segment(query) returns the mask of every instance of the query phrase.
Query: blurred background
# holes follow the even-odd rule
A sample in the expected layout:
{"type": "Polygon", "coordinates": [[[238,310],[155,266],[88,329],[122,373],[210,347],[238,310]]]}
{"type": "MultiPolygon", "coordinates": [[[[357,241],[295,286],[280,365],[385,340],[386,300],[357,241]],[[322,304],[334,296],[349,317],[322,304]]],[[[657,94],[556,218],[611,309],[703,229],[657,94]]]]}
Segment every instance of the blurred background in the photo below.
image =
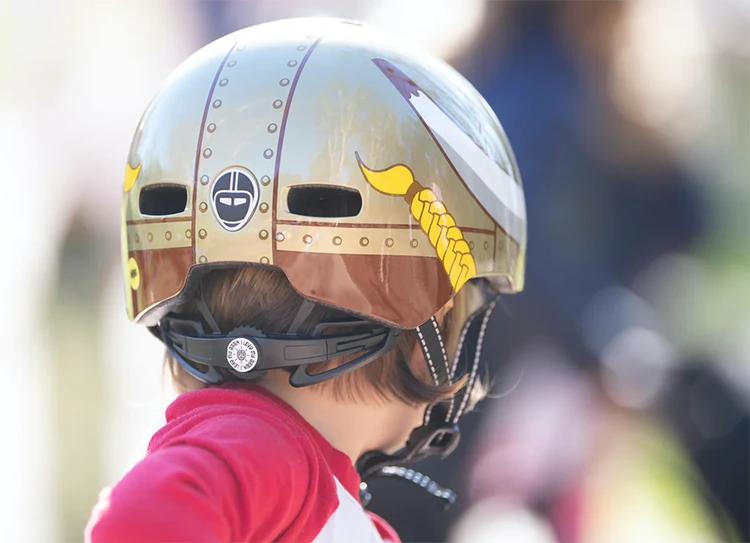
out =
{"type": "Polygon", "coordinates": [[[417,468],[460,492],[460,503],[447,513],[398,480],[373,483],[373,509],[391,521],[406,541],[510,542],[748,541],[750,333],[750,4],[745,0],[520,1],[448,0],[271,1],[0,0],[0,159],[5,169],[0,182],[8,204],[0,215],[1,278],[6,304],[0,327],[0,426],[5,444],[0,453],[0,528],[3,542],[78,542],[100,488],[119,479],[160,423],[167,400],[161,378],[161,344],[126,319],[119,258],[120,189],[130,140],[142,111],[168,73],[195,50],[223,34],[256,23],[293,16],[324,15],[359,19],[403,36],[451,63],[483,93],[503,124],[515,149],[527,196],[529,239],[526,292],[506,299],[492,320],[485,360],[495,377],[492,398],[464,420],[462,446],[445,462],[426,461],[417,468]]]}

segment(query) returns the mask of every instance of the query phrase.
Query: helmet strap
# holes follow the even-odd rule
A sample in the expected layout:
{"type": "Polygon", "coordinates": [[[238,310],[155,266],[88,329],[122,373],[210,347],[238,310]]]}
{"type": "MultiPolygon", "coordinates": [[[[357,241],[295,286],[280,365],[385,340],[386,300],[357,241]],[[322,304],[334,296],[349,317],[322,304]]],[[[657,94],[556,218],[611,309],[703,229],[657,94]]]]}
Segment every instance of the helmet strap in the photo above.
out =
{"type": "Polygon", "coordinates": [[[171,357],[190,375],[207,384],[217,385],[228,380],[255,380],[270,369],[286,368],[291,370],[289,381],[292,386],[301,387],[324,382],[355,370],[381,357],[398,345],[400,330],[383,326],[368,320],[353,318],[317,323],[311,333],[302,336],[298,333],[316,306],[304,298],[286,334],[269,335],[248,324],[223,334],[206,302],[201,281],[195,301],[201,319],[187,319],[169,313],[157,325],[149,328],[153,335],[162,341],[171,357]],[[238,372],[228,361],[229,345],[239,338],[246,338],[260,356],[257,367],[245,372],[238,372]],[[308,372],[308,365],[357,354],[352,360],[328,370],[313,374],[308,372]],[[347,333],[341,333],[342,328],[348,329],[347,333]],[[212,331],[208,334],[205,327],[212,331]]]}
{"type": "Polygon", "coordinates": [[[198,293],[196,300],[197,307],[201,315],[211,330],[213,334],[221,334],[221,331],[206,302],[204,293],[203,282],[202,279],[199,284],[198,293]]]}
{"type": "Polygon", "coordinates": [[[313,302],[303,298],[300,306],[294,319],[287,332],[287,334],[293,335],[297,334],[316,306],[313,302]]]}
{"type": "Polygon", "coordinates": [[[404,449],[392,455],[387,455],[374,450],[365,454],[357,461],[357,468],[364,482],[361,488],[361,496],[366,502],[369,498],[366,481],[378,477],[399,477],[417,483],[447,508],[456,500],[455,492],[438,485],[422,474],[392,465],[417,461],[432,456],[445,457],[454,451],[460,440],[460,432],[457,424],[466,409],[478,376],[484,338],[489,321],[499,300],[499,296],[470,316],[462,328],[453,362],[449,367],[440,329],[434,316],[416,329],[424,357],[435,384],[450,383],[468,374],[467,384],[449,401],[428,406],[423,425],[413,430],[404,449]]]}

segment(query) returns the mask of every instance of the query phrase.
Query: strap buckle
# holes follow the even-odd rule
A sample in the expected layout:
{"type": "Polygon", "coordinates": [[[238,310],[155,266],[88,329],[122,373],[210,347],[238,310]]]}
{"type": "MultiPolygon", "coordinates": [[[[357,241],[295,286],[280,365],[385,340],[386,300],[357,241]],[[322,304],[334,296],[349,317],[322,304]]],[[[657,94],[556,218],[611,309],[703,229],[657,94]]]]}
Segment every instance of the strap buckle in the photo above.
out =
{"type": "Polygon", "coordinates": [[[405,460],[410,461],[415,461],[423,459],[429,456],[437,456],[443,459],[453,452],[460,442],[460,431],[456,423],[438,421],[434,421],[426,425],[420,426],[412,431],[406,446],[408,453],[405,460]]]}

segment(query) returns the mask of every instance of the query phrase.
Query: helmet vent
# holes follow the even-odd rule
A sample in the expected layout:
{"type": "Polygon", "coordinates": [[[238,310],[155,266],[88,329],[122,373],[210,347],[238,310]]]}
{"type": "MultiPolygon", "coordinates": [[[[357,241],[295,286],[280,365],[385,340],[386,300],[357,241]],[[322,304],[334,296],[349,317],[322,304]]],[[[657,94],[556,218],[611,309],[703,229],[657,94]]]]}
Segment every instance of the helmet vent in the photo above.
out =
{"type": "Polygon", "coordinates": [[[287,205],[289,213],[302,216],[324,218],[334,218],[353,217],[358,215],[362,208],[362,197],[358,190],[346,187],[327,185],[301,185],[288,188],[287,205]]]}
{"type": "Polygon", "coordinates": [[[139,210],[142,215],[157,216],[163,216],[181,213],[185,211],[187,204],[187,186],[176,184],[161,184],[145,187],[141,190],[139,198],[139,210]]]}

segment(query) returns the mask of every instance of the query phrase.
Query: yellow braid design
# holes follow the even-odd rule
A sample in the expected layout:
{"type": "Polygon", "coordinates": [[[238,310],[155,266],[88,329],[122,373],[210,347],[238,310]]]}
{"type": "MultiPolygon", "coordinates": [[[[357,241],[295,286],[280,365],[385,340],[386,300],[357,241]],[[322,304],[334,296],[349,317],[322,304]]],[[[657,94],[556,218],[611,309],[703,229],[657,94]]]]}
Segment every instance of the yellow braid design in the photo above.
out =
{"type": "Polygon", "coordinates": [[[469,246],[453,217],[448,211],[444,203],[440,201],[432,190],[421,186],[415,179],[410,169],[406,165],[398,164],[381,171],[372,170],[366,167],[357,155],[359,166],[365,178],[374,189],[385,194],[404,197],[410,206],[411,214],[419,223],[422,229],[427,235],[439,258],[443,264],[454,290],[458,291],[466,281],[476,275],[476,265],[469,246]]]}

